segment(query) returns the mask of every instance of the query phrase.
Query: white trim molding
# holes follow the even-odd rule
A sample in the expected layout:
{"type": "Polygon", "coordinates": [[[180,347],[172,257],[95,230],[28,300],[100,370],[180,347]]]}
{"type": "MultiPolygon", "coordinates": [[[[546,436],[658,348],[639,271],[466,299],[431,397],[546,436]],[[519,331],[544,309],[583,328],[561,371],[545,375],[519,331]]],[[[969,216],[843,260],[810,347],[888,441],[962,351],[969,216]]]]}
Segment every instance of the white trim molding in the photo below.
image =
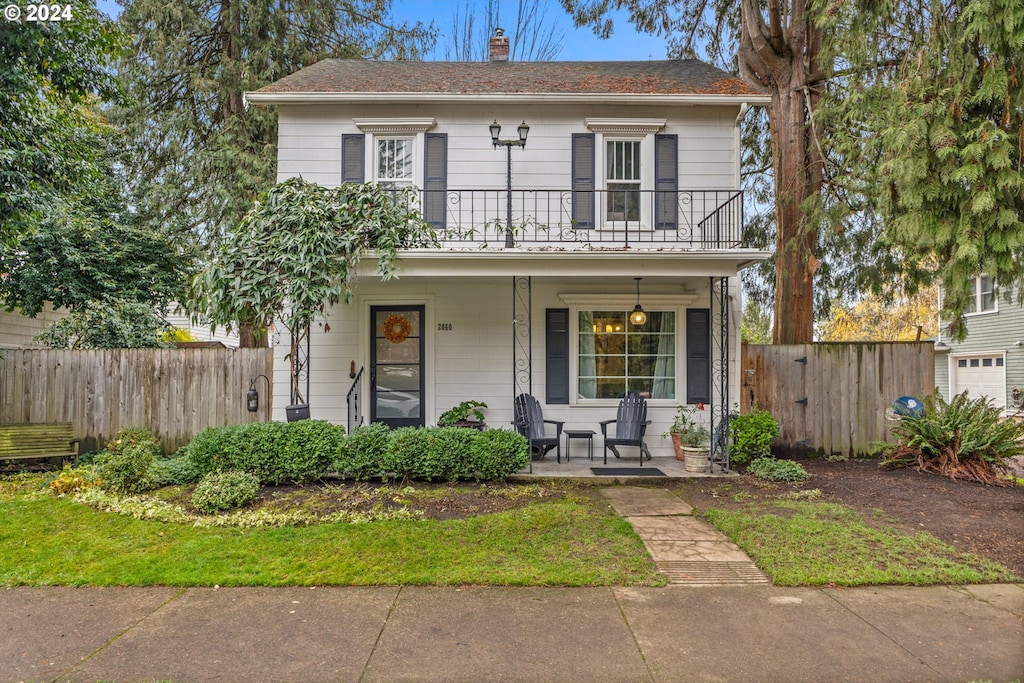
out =
{"type": "MultiPolygon", "coordinates": [[[[559,294],[558,298],[566,305],[573,308],[594,309],[601,309],[602,307],[631,309],[637,302],[637,294],[602,294],[598,295],[576,294],[559,294]]],[[[696,302],[699,294],[693,293],[682,293],[680,294],[640,294],[640,303],[646,309],[669,309],[673,307],[687,306],[696,302]]]]}
{"type": "Polygon", "coordinates": [[[595,133],[625,135],[649,135],[659,132],[666,126],[667,119],[614,118],[595,118],[587,117],[584,121],[587,128],[595,133]]]}
{"type": "Polygon", "coordinates": [[[434,127],[437,123],[433,117],[423,118],[404,117],[402,118],[353,118],[352,121],[361,132],[380,135],[412,134],[424,132],[434,127]]]}

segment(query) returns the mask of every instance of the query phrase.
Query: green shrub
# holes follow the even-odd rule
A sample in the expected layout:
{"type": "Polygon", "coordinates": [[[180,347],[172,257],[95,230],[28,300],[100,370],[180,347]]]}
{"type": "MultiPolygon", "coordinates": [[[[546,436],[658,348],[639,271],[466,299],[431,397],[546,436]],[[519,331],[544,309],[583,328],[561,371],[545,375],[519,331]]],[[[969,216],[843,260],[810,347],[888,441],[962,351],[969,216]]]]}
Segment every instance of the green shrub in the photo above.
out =
{"type": "Polygon", "coordinates": [[[208,427],[194,437],[187,446],[187,454],[195,469],[201,476],[211,472],[226,469],[229,463],[238,460],[238,454],[241,444],[238,435],[246,425],[234,425],[222,427],[208,427]]]}
{"type": "Polygon", "coordinates": [[[748,471],[758,477],[768,481],[779,481],[796,482],[805,481],[810,476],[799,463],[789,460],[780,460],[770,457],[756,458],[748,465],[748,471]]]}
{"type": "Polygon", "coordinates": [[[254,500],[259,490],[260,483],[256,476],[247,472],[236,470],[229,470],[220,472],[212,472],[203,477],[197,485],[193,493],[192,502],[195,508],[201,512],[209,514],[243,506],[254,500]]]}
{"type": "Polygon", "coordinates": [[[924,411],[919,415],[904,415],[899,417],[899,424],[891,431],[899,442],[885,453],[882,464],[890,467],[915,466],[920,471],[934,472],[954,479],[968,479],[992,485],[1005,485],[1008,481],[1000,475],[1005,468],[1004,459],[1014,456],[1024,455],[1024,421],[1003,420],[1000,409],[991,405],[989,400],[984,398],[971,399],[966,392],[956,395],[948,404],[938,392],[923,399],[924,411]]]}
{"type": "Polygon", "coordinates": [[[274,470],[276,480],[302,483],[319,479],[330,470],[336,454],[345,438],[345,431],[343,427],[320,420],[303,420],[291,423],[277,423],[285,426],[283,437],[274,470]]]}
{"type": "Polygon", "coordinates": [[[436,428],[403,427],[392,431],[388,437],[388,442],[381,468],[382,473],[401,480],[418,477],[420,464],[427,461],[429,452],[436,428]]]}
{"type": "Polygon", "coordinates": [[[472,472],[470,464],[471,454],[475,443],[482,433],[474,429],[455,427],[440,427],[429,431],[429,444],[422,457],[417,464],[418,476],[428,480],[436,479],[454,481],[471,478],[472,472]]]}
{"type": "Polygon", "coordinates": [[[338,450],[333,469],[340,474],[359,480],[366,480],[384,475],[384,467],[391,431],[384,423],[374,423],[355,428],[343,442],[338,450]]]}
{"type": "Polygon", "coordinates": [[[157,458],[152,464],[150,475],[154,487],[161,487],[186,484],[196,481],[199,477],[199,473],[196,469],[194,464],[186,453],[180,453],[170,458],[157,458]]]}
{"type": "Polygon", "coordinates": [[[145,491],[154,487],[154,481],[151,475],[151,467],[160,451],[158,441],[144,428],[128,428],[122,430],[108,443],[105,450],[96,456],[95,463],[104,488],[119,494],[130,494],[145,491]]]}
{"type": "Polygon", "coordinates": [[[729,428],[732,439],[729,452],[731,461],[736,464],[745,464],[757,458],[769,457],[771,453],[771,444],[779,434],[778,423],[768,411],[758,410],[744,414],[731,417],[729,421],[729,428]]]}
{"type": "Polygon", "coordinates": [[[261,483],[304,482],[319,478],[328,472],[335,456],[344,439],[344,429],[320,420],[304,420],[291,423],[273,422],[244,424],[206,429],[195,437],[187,447],[188,457],[199,474],[230,469],[241,470],[255,475],[261,483]]]}
{"type": "Polygon", "coordinates": [[[473,444],[470,459],[470,468],[478,480],[501,480],[529,465],[528,440],[516,432],[495,429],[480,433],[473,444]]]}

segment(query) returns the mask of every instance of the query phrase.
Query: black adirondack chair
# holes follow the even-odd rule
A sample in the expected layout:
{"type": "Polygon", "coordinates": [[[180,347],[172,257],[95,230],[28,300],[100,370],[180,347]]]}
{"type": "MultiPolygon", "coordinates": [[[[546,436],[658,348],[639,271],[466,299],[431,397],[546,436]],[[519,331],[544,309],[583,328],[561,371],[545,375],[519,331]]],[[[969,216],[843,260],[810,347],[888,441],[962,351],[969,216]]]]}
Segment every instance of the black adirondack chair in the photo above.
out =
{"type": "Polygon", "coordinates": [[[530,472],[532,472],[532,460],[543,458],[546,453],[552,449],[556,449],[557,460],[560,464],[560,443],[564,422],[544,419],[541,407],[537,399],[529,394],[520,394],[515,399],[514,404],[515,426],[518,432],[527,438],[529,443],[530,463],[530,472]],[[552,437],[546,435],[546,424],[554,425],[557,433],[552,437]]]}
{"type": "Polygon", "coordinates": [[[647,424],[647,407],[646,400],[638,394],[629,394],[619,402],[616,420],[606,420],[599,423],[604,442],[604,461],[607,465],[607,455],[609,448],[616,458],[621,458],[616,446],[634,446],[640,448],[640,464],[643,465],[643,456],[650,460],[652,455],[644,441],[647,424]],[[615,432],[613,437],[608,436],[608,425],[615,423],[615,432]]]}

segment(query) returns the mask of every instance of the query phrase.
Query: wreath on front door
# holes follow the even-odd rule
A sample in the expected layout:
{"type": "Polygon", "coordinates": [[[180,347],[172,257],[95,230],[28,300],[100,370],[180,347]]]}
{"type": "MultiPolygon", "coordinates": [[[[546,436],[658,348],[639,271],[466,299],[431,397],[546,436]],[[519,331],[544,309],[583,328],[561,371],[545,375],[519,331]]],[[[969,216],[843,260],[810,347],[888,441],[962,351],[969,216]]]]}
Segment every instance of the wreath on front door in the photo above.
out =
{"type": "Polygon", "coordinates": [[[407,339],[410,333],[411,329],[409,321],[403,316],[398,314],[394,314],[387,317],[382,324],[382,332],[384,337],[389,341],[393,343],[400,343],[407,339]]]}

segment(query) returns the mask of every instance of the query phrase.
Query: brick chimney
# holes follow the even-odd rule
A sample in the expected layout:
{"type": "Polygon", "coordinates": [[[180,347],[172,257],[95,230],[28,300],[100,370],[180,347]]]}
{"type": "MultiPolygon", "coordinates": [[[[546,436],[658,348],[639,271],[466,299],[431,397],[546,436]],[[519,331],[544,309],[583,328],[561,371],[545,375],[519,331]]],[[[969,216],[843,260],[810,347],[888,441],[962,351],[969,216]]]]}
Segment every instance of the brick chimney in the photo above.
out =
{"type": "Polygon", "coordinates": [[[489,60],[492,62],[505,62],[509,61],[509,38],[505,36],[503,28],[495,28],[495,32],[489,41],[489,60]]]}

